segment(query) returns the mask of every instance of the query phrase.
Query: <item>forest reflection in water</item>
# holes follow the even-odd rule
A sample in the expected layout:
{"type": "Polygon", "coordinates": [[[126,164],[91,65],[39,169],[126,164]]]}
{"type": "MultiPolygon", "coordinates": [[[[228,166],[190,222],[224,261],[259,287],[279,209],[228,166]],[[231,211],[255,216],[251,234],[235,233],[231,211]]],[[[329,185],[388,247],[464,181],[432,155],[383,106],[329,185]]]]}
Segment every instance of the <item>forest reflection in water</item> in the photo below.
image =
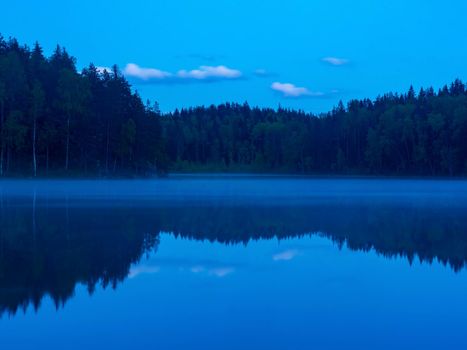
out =
{"type": "Polygon", "coordinates": [[[466,208],[462,205],[448,205],[435,201],[400,202],[367,200],[351,201],[327,199],[291,204],[220,201],[154,202],[134,201],[129,203],[125,201],[111,205],[93,201],[53,199],[34,196],[2,198],[0,212],[0,315],[7,314],[13,315],[20,309],[25,309],[31,304],[37,309],[45,295],[49,295],[58,307],[63,306],[73,295],[77,284],[84,284],[91,294],[98,285],[115,288],[129,276],[132,265],[137,264],[145,254],[156,254],[162,232],[197,241],[213,241],[225,244],[247,244],[252,240],[277,239],[281,240],[316,235],[332,240],[338,248],[346,245],[350,250],[373,251],[387,258],[399,257],[407,260],[407,265],[416,259],[428,264],[437,261],[457,272],[463,269],[467,263],[467,221],[466,208]]]}

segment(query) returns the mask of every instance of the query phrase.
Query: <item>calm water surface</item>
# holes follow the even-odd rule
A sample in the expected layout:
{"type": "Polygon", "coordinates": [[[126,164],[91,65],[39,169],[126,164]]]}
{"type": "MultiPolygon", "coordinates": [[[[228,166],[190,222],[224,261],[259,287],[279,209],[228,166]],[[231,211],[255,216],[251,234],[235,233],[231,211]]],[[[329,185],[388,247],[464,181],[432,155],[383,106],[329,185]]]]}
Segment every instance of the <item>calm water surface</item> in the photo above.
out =
{"type": "Polygon", "coordinates": [[[0,349],[409,349],[467,349],[467,182],[436,180],[321,179],[273,177],[225,177],[182,176],[149,181],[0,181],[0,349]]]}

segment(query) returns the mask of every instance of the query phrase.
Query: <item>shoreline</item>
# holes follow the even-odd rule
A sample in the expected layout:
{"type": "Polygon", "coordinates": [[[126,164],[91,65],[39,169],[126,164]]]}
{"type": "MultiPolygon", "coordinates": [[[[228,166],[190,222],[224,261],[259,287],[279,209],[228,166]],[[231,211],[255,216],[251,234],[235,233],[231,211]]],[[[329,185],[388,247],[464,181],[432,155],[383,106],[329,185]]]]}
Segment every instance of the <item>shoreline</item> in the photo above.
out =
{"type": "Polygon", "coordinates": [[[348,174],[307,174],[285,173],[231,172],[173,172],[160,176],[134,177],[116,176],[112,177],[82,176],[30,177],[23,176],[9,177],[1,177],[0,182],[15,181],[109,181],[146,181],[180,179],[246,179],[250,178],[261,179],[285,179],[334,180],[431,180],[454,181],[467,181],[467,176],[438,176],[416,175],[382,175],[348,174]]]}

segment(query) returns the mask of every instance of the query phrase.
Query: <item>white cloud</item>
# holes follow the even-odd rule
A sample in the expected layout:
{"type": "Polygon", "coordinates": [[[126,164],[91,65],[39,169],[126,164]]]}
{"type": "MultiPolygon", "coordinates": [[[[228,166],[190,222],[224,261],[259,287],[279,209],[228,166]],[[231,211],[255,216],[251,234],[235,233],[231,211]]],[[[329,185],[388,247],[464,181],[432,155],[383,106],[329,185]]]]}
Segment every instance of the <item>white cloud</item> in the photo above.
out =
{"type": "Polygon", "coordinates": [[[172,76],[172,74],[164,71],[152,68],[143,68],[134,63],[130,63],[126,65],[126,66],[123,72],[126,76],[137,78],[146,81],[152,79],[164,79],[168,78],[172,76]]]}
{"type": "Polygon", "coordinates": [[[321,60],[324,62],[329,64],[333,66],[340,66],[345,65],[349,63],[349,61],[348,59],[333,57],[325,57],[321,60]]]}
{"type": "Polygon", "coordinates": [[[319,96],[323,96],[324,94],[320,92],[313,92],[308,89],[304,87],[298,87],[293,84],[289,83],[285,83],[275,82],[271,85],[271,89],[272,89],[279,92],[283,94],[284,97],[297,97],[312,96],[316,97],[319,96]]]}
{"type": "Polygon", "coordinates": [[[163,82],[172,83],[180,83],[194,81],[202,81],[225,80],[236,79],[241,77],[242,73],[238,70],[227,67],[222,65],[218,66],[202,66],[197,69],[189,70],[179,70],[176,74],[153,68],[143,68],[133,63],[129,63],[122,72],[128,77],[134,78],[145,81],[163,82]]]}
{"type": "Polygon", "coordinates": [[[287,261],[291,260],[297,256],[298,254],[299,256],[299,251],[295,249],[290,249],[273,255],[272,259],[275,261],[287,261]]]}
{"type": "Polygon", "coordinates": [[[262,76],[267,75],[269,74],[267,70],[263,69],[257,69],[253,72],[257,75],[262,76]]]}
{"type": "Polygon", "coordinates": [[[238,70],[232,69],[222,65],[218,66],[202,66],[197,69],[188,71],[186,70],[182,70],[178,71],[177,76],[182,79],[193,79],[197,80],[216,79],[233,79],[241,77],[242,73],[238,70]]]}
{"type": "Polygon", "coordinates": [[[277,76],[279,75],[275,73],[262,68],[258,68],[253,71],[253,73],[256,77],[263,78],[268,78],[277,76]]]}

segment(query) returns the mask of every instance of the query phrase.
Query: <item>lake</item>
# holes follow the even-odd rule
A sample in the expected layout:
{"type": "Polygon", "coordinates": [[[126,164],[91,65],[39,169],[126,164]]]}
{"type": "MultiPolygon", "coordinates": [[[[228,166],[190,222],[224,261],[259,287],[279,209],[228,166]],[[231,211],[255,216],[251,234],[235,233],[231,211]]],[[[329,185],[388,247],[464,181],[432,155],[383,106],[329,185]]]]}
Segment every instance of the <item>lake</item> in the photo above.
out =
{"type": "Polygon", "coordinates": [[[242,176],[174,176],[161,180],[65,181],[0,181],[0,349],[408,349],[467,349],[467,181],[357,178],[337,179],[248,175],[242,176]]]}

